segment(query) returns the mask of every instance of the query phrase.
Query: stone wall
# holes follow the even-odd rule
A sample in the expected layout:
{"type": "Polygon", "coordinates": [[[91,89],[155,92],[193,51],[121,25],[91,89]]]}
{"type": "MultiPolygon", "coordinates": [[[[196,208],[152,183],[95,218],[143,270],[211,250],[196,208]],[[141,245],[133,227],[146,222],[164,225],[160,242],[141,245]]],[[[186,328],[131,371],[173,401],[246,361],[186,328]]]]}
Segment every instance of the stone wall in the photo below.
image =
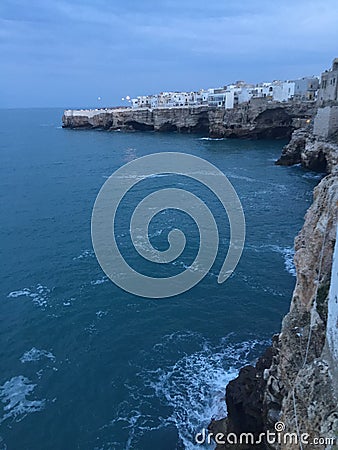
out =
{"type": "Polygon", "coordinates": [[[319,108],[314,120],[314,127],[313,134],[318,137],[326,139],[331,137],[335,135],[338,131],[338,106],[325,106],[327,107],[319,108]]]}
{"type": "Polygon", "coordinates": [[[332,68],[322,73],[321,78],[320,88],[318,92],[318,99],[317,101],[319,106],[324,106],[329,104],[332,102],[338,102],[338,58],[335,58],[332,64],[332,68]]]}

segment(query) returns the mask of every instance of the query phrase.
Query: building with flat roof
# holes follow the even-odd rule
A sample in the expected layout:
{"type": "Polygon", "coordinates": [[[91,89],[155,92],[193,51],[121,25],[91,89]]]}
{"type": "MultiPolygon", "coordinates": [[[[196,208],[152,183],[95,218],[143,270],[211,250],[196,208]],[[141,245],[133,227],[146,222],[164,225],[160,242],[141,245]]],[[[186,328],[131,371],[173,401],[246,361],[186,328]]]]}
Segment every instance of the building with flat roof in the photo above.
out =
{"type": "Polygon", "coordinates": [[[321,78],[320,88],[318,92],[318,105],[323,106],[334,103],[334,102],[338,102],[338,58],[334,58],[332,65],[332,68],[322,73],[321,78]]]}
{"type": "Polygon", "coordinates": [[[303,77],[303,78],[295,80],[295,84],[294,95],[295,100],[308,101],[312,101],[316,100],[319,87],[319,79],[316,77],[303,77]]]}

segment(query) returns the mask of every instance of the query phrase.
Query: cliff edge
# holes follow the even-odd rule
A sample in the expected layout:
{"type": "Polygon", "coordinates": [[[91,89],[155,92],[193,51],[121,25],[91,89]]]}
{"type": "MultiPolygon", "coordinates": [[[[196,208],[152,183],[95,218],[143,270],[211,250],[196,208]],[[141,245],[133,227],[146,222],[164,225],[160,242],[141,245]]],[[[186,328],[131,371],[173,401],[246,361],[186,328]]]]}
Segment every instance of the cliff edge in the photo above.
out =
{"type": "Polygon", "coordinates": [[[312,205],[306,213],[304,225],[295,240],[295,263],[297,278],[289,312],[283,320],[281,332],[273,337],[272,344],[254,366],[247,366],[241,369],[238,377],[229,383],[226,389],[227,418],[210,423],[209,430],[215,436],[218,432],[225,436],[231,434],[252,433],[256,437],[268,430],[276,433],[276,423],[282,422],[283,431],[278,434],[280,441],[243,444],[218,443],[217,450],[231,449],[246,449],[305,450],[338,448],[338,401],[338,302],[337,298],[338,270],[337,218],[338,210],[338,143],[334,132],[329,139],[316,135],[308,127],[294,131],[290,143],[285,147],[277,164],[282,165],[300,164],[306,168],[328,173],[315,188],[312,205]],[[283,440],[284,433],[293,433],[296,438],[283,440]],[[306,439],[300,442],[305,433],[306,439]]]}
{"type": "Polygon", "coordinates": [[[314,102],[276,102],[259,99],[253,99],[249,102],[241,104],[232,109],[219,108],[206,106],[186,107],[130,108],[111,108],[91,110],[65,110],[62,118],[63,128],[80,129],[103,129],[109,131],[145,131],[191,133],[205,134],[213,138],[249,138],[253,139],[268,138],[290,138],[292,131],[302,126],[312,118],[316,108],[314,102]]]}

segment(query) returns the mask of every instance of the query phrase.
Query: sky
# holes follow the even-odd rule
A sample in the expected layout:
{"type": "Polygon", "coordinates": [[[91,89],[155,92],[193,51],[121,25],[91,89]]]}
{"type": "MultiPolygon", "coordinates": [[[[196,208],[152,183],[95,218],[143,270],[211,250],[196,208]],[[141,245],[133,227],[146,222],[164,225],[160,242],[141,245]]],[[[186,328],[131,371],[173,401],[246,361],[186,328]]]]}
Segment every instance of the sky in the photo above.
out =
{"type": "Polygon", "coordinates": [[[27,107],[104,107],[124,104],[122,97],[176,90],[197,90],[202,88],[217,87],[239,80],[255,83],[277,79],[291,79],[319,74],[330,67],[334,57],[338,57],[338,0],[308,0],[142,0],[0,0],[0,108],[27,107]]]}

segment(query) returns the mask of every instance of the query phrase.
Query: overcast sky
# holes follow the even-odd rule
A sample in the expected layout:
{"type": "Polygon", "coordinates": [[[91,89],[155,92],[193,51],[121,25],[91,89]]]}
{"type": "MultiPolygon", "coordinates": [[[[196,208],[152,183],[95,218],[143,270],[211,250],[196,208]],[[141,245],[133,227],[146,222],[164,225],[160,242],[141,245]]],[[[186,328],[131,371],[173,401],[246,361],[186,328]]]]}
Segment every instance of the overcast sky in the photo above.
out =
{"type": "Polygon", "coordinates": [[[216,87],[238,80],[253,82],[295,78],[319,73],[330,66],[333,58],[338,56],[338,0],[315,1],[311,0],[235,0],[0,0],[0,107],[59,106],[63,107],[106,106],[121,104],[121,97],[171,90],[197,90],[201,88],[216,87]]]}

